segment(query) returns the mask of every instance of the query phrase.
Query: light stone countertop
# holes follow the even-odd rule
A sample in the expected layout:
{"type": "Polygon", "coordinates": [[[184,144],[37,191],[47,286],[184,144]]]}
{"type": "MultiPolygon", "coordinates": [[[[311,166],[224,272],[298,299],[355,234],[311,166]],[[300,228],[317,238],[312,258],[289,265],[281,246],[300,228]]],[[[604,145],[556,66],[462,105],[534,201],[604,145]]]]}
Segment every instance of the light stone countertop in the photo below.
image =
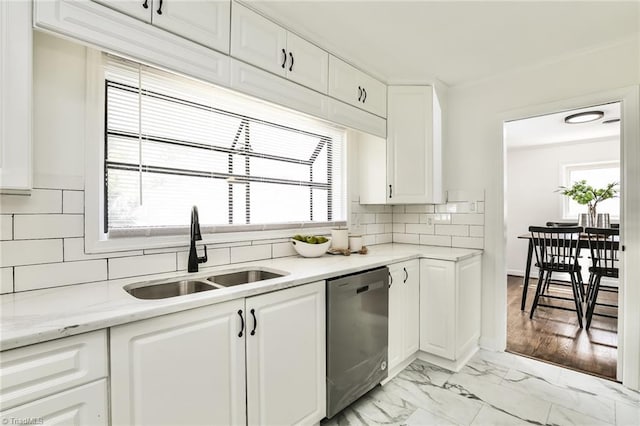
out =
{"type": "Polygon", "coordinates": [[[282,289],[416,258],[427,258],[451,261],[458,261],[480,254],[482,250],[401,244],[385,244],[370,247],[367,255],[354,254],[347,256],[325,254],[318,258],[289,257],[219,266],[188,274],[189,279],[205,278],[217,273],[253,267],[287,271],[289,275],[269,280],[171,298],[154,300],[143,300],[135,298],[122,289],[124,285],[152,280],[184,277],[188,275],[183,271],[86,284],[44,289],[0,296],[0,350],[6,350],[45,341],[208,305],[282,289]]]}

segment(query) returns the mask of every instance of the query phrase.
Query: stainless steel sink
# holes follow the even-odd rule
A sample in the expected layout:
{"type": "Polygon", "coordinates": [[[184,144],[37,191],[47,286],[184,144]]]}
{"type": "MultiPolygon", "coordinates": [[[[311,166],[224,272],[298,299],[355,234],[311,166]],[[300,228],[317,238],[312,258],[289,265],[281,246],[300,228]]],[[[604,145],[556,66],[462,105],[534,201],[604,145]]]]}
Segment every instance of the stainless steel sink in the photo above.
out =
{"type": "Polygon", "coordinates": [[[224,273],[224,272],[207,278],[208,281],[221,286],[227,287],[249,283],[258,281],[262,281],[280,277],[287,275],[288,273],[280,271],[273,271],[258,269],[248,269],[246,270],[240,270],[224,273]]]}
{"type": "Polygon", "coordinates": [[[142,299],[161,299],[179,296],[221,288],[221,286],[204,281],[194,280],[178,280],[180,281],[160,282],[153,284],[146,283],[142,284],[126,286],[124,288],[128,293],[137,298],[142,299]]]}

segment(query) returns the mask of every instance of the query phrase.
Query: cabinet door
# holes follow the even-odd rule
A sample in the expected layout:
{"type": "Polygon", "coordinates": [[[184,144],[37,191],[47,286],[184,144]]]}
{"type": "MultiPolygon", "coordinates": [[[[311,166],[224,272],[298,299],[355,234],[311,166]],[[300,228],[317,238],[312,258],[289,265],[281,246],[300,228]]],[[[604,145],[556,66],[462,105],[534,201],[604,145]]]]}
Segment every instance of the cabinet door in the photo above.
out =
{"type": "Polygon", "coordinates": [[[403,284],[404,289],[403,312],[404,321],[403,328],[403,358],[405,359],[419,350],[419,326],[420,322],[419,313],[420,275],[419,260],[413,260],[403,264],[403,284]]]}
{"type": "Polygon", "coordinates": [[[247,324],[247,412],[249,425],[285,425],[318,423],[326,414],[325,358],[326,354],[325,317],[325,282],[323,281],[245,299],[249,317],[247,324]],[[254,322],[251,312],[256,316],[254,322]]]}
{"type": "Polygon", "coordinates": [[[0,193],[11,192],[28,193],[32,187],[32,37],[32,3],[27,1],[0,1],[0,193]]]}
{"type": "Polygon", "coordinates": [[[105,378],[100,380],[37,400],[0,413],[2,424],[45,424],[49,426],[54,425],[108,425],[107,400],[107,382],[105,378]],[[33,419],[34,423],[13,423],[19,420],[25,421],[33,419]],[[44,423],[37,423],[41,418],[44,423]]]}
{"type": "Polygon", "coordinates": [[[287,33],[287,46],[289,61],[286,67],[287,77],[291,80],[297,83],[313,89],[322,93],[327,93],[328,77],[328,64],[329,56],[327,52],[292,33],[287,33]]]}
{"type": "Polygon", "coordinates": [[[394,203],[431,203],[441,201],[441,161],[439,140],[434,140],[434,119],[433,96],[431,86],[390,86],[388,104],[387,165],[389,183],[392,187],[392,193],[389,199],[394,203]]]}
{"type": "Polygon", "coordinates": [[[231,38],[231,56],[242,60],[282,76],[286,75],[285,69],[289,60],[286,54],[286,40],[287,32],[276,24],[256,13],[239,4],[234,2],[232,11],[231,38]]]}
{"type": "Polygon", "coordinates": [[[159,0],[92,0],[110,8],[145,22],[151,23],[151,18],[153,7],[158,5],[153,3],[159,3],[159,0]]]}
{"type": "Polygon", "coordinates": [[[163,0],[161,7],[157,0],[154,3],[152,23],[156,26],[203,45],[225,53],[229,53],[230,11],[230,0],[203,1],[199,0],[163,0]]]}
{"type": "Polygon", "coordinates": [[[456,311],[455,298],[456,294],[455,281],[455,262],[427,259],[421,259],[420,264],[420,350],[452,360],[455,358],[455,323],[456,311]]]}
{"type": "Polygon", "coordinates": [[[244,300],[241,299],[115,327],[111,329],[111,391],[112,421],[114,425],[130,425],[134,424],[151,425],[245,425],[245,335],[239,336],[241,328],[240,310],[244,316],[244,300]]]}
{"type": "Polygon", "coordinates": [[[389,371],[401,363],[404,359],[403,349],[404,345],[403,341],[404,313],[405,286],[403,283],[403,271],[399,263],[394,265],[390,265],[389,270],[390,276],[388,325],[389,329],[388,334],[388,363],[389,371]]]}
{"type": "Polygon", "coordinates": [[[387,107],[386,86],[382,83],[367,75],[336,57],[330,55],[329,60],[329,81],[328,94],[338,99],[382,117],[387,117],[387,107]]]}

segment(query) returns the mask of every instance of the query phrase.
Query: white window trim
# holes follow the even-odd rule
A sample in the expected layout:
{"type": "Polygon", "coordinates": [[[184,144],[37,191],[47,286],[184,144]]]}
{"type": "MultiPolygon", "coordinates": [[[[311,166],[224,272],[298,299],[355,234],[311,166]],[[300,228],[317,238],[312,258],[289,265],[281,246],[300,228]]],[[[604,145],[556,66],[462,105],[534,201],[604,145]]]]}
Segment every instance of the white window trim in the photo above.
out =
{"type": "MultiPolygon", "coordinates": [[[[109,238],[103,231],[104,217],[104,144],[104,106],[105,100],[103,70],[103,56],[101,52],[93,49],[87,49],[85,152],[85,253],[100,253],[146,249],[177,247],[189,246],[189,228],[185,228],[184,235],[163,235],[109,238]]],[[[286,229],[278,229],[220,233],[206,233],[206,228],[203,224],[202,244],[220,244],[244,241],[269,240],[287,238],[297,233],[314,234],[327,234],[336,226],[348,226],[350,211],[348,197],[345,201],[346,221],[332,222],[336,225],[316,226],[310,223],[286,229]]],[[[342,155],[343,169],[348,164],[347,151],[345,142],[342,155]]],[[[349,172],[345,169],[346,173],[342,183],[343,187],[343,194],[348,194],[346,181],[349,172]]]]}
{"type": "MultiPolygon", "coordinates": [[[[575,163],[566,163],[561,165],[561,175],[560,180],[563,186],[570,186],[569,175],[569,170],[588,169],[599,168],[616,167],[621,168],[621,161],[603,161],[601,162],[575,163]]],[[[568,214],[569,210],[569,205],[570,199],[566,196],[562,196],[562,220],[577,220],[578,218],[568,214]]],[[[612,220],[620,220],[620,215],[611,217],[612,220]]],[[[586,212],[586,205],[585,207],[585,214],[586,212]]]]}

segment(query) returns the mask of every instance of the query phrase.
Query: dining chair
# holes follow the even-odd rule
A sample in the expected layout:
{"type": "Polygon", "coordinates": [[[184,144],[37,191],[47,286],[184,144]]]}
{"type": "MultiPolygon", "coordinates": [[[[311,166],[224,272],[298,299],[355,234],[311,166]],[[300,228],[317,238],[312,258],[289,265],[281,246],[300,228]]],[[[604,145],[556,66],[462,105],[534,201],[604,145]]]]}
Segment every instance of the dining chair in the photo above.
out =
{"type": "Polygon", "coordinates": [[[580,328],[583,328],[583,312],[581,300],[582,299],[580,287],[577,277],[579,266],[577,261],[580,251],[579,240],[583,227],[549,227],[531,226],[528,231],[531,232],[533,245],[536,258],[536,265],[539,269],[539,276],[534,299],[530,313],[531,320],[538,306],[573,311],[574,309],[563,306],[540,303],[540,297],[553,299],[573,301],[580,328]],[[564,297],[547,293],[543,295],[544,289],[548,286],[552,272],[568,273],[570,277],[573,298],[564,297]]]}
{"type": "MultiPolygon", "coordinates": [[[[545,223],[547,227],[555,227],[553,228],[562,227],[573,227],[578,226],[578,221],[571,222],[567,221],[565,222],[553,221],[549,221],[545,223]]],[[[581,300],[584,301],[585,297],[584,283],[579,262],[577,264],[578,270],[576,274],[580,292],[581,300]]],[[[550,271],[548,278],[544,291],[546,292],[549,290],[549,286],[551,282],[551,273],[550,271]]],[[[571,287],[571,285],[564,284],[559,282],[554,283],[560,286],[571,287]]]]}
{"type": "Polygon", "coordinates": [[[617,318],[617,316],[603,313],[594,313],[596,305],[614,308],[619,306],[610,304],[597,302],[598,295],[600,290],[618,293],[618,288],[610,286],[601,286],[601,281],[602,277],[618,279],[619,273],[618,267],[619,259],[618,253],[619,249],[619,228],[586,228],[585,231],[588,236],[589,247],[591,256],[591,261],[589,286],[587,290],[586,323],[586,329],[589,329],[593,315],[602,316],[612,318],[617,318]]]}

